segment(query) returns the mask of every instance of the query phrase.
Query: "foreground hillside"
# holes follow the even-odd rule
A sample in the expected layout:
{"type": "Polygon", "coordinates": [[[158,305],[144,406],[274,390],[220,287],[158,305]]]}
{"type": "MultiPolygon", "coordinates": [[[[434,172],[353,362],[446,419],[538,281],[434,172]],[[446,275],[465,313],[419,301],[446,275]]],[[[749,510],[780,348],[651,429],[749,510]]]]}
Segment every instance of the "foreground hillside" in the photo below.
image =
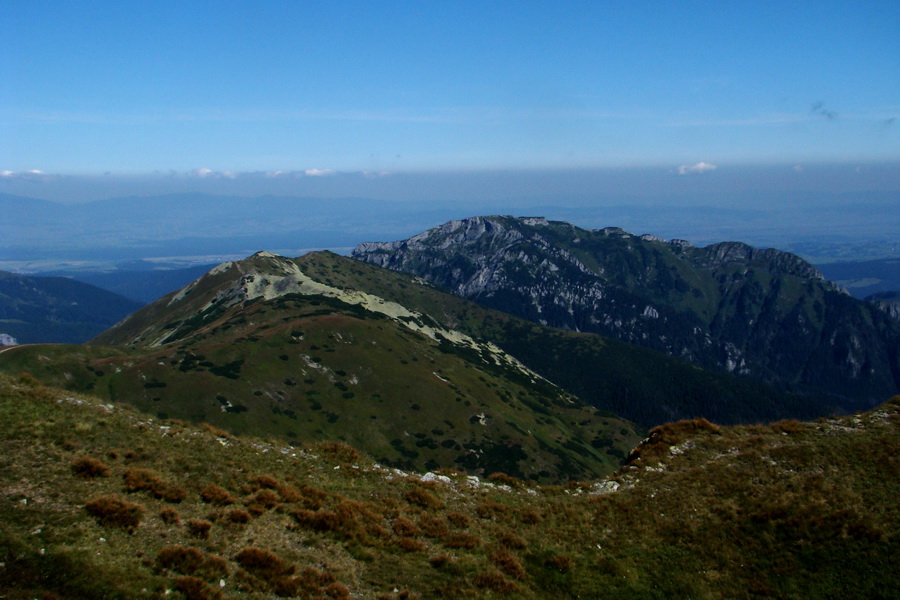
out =
{"type": "Polygon", "coordinates": [[[632,455],[632,462],[611,479],[559,487],[535,487],[499,475],[487,481],[451,471],[418,475],[387,468],[341,443],[297,447],[230,435],[211,427],[151,418],[130,408],[38,384],[32,378],[0,376],[0,595],[7,598],[379,598],[822,598],[900,598],[896,565],[900,550],[900,398],[864,414],[807,423],[785,421],[769,426],[722,428],[700,420],[659,427],[632,455]]]}
{"type": "Polygon", "coordinates": [[[773,249],[760,250],[734,241],[698,248],[682,240],[666,241],[649,236],[635,236],[615,227],[592,231],[544,219],[491,216],[452,221],[403,241],[360,244],[352,257],[421,277],[446,290],[488,306],[548,325],[609,336],[670,354],[707,367],[745,376],[789,391],[832,397],[849,409],[866,407],[900,391],[900,323],[872,304],[849,297],[798,256],[773,249]]]}

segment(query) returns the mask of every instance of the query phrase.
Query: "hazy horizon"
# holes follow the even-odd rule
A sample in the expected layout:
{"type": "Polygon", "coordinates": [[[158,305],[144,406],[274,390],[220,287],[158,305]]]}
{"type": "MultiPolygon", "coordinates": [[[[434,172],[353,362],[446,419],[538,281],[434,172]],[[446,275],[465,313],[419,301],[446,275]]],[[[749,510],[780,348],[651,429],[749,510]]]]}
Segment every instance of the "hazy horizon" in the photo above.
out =
{"type": "Polygon", "coordinates": [[[896,254],[900,184],[900,9],[890,0],[856,3],[833,0],[807,5],[769,1],[715,6],[703,2],[551,3],[286,2],[218,4],[195,0],[175,4],[9,0],[0,27],[0,193],[81,206],[85,214],[49,207],[44,215],[21,206],[0,217],[1,262],[52,255],[63,261],[85,252],[160,257],[176,239],[184,253],[219,248],[221,254],[277,243],[286,248],[328,247],[414,234],[447,219],[489,214],[539,214],[587,227],[620,226],[642,233],[707,242],[730,240],[794,248],[808,256],[879,256],[896,254]],[[229,219],[217,219],[217,205],[191,197],[165,214],[134,212],[134,224],[111,199],[161,197],[172,194],[295,199],[274,216],[232,206],[229,219]],[[331,203],[327,199],[362,199],[355,204],[331,203]]]}
{"type": "Polygon", "coordinates": [[[739,205],[765,203],[768,195],[792,196],[801,201],[826,201],[830,195],[858,192],[900,192],[900,162],[877,162],[789,164],[728,164],[660,165],[640,167],[561,169],[505,169],[383,172],[315,172],[291,171],[224,173],[209,170],[177,171],[122,175],[118,174],[82,175],[8,171],[0,173],[0,193],[71,203],[95,201],[121,197],[195,193],[249,197],[274,196],[338,198],[349,197],[402,202],[492,202],[515,199],[539,202],[638,203],[739,205]]]}

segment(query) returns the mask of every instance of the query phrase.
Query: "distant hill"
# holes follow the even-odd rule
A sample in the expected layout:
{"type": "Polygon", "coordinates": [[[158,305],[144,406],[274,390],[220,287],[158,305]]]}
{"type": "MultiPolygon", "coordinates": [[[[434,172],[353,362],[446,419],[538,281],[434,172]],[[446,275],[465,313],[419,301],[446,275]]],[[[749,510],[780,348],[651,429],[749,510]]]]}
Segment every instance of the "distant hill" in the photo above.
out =
{"type": "Polygon", "coordinates": [[[889,258],[876,260],[835,262],[818,265],[819,270],[828,278],[849,291],[855,298],[864,299],[876,293],[900,292],[900,258],[889,258]]]}
{"type": "Polygon", "coordinates": [[[37,343],[82,343],[92,338],[143,305],[140,303],[88,284],[62,277],[48,277],[26,276],[0,271],[0,332],[13,336],[20,344],[37,343]]]}
{"type": "Polygon", "coordinates": [[[589,230],[541,218],[477,217],[447,223],[403,241],[361,244],[352,252],[354,258],[418,276],[448,291],[488,306],[543,324],[577,331],[598,333],[651,348],[701,365],[754,379],[790,391],[840,399],[846,410],[869,406],[900,391],[900,324],[875,306],[849,297],[798,256],[772,249],[761,250],[733,241],[697,248],[683,241],[633,235],[617,228],[589,230]]]}
{"type": "Polygon", "coordinates": [[[896,561],[900,548],[900,462],[897,455],[900,408],[897,398],[867,413],[812,422],[783,421],[770,426],[720,427],[700,419],[659,426],[633,454],[630,463],[610,478],[543,487],[502,476],[484,479],[449,470],[422,474],[388,468],[345,444],[299,439],[293,447],[276,440],[229,435],[212,427],[152,418],[127,406],[38,384],[32,378],[0,376],[0,597],[134,600],[151,597],[224,599],[297,598],[431,599],[720,598],[846,599],[897,598],[900,584],[896,561]]]}
{"type": "Polygon", "coordinates": [[[102,271],[76,270],[70,271],[43,272],[40,276],[65,276],[115,293],[143,304],[147,304],[183,286],[204,274],[216,265],[210,264],[184,268],[153,268],[152,264],[141,261],[134,261],[112,270],[102,271]]]}

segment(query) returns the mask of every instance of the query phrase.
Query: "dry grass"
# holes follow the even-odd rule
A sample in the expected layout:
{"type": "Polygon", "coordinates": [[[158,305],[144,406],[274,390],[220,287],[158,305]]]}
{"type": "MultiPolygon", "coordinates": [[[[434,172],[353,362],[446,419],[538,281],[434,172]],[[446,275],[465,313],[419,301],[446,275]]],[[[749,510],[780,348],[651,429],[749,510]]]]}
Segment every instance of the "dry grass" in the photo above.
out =
{"type": "Polygon", "coordinates": [[[229,574],[228,561],[221,557],[209,554],[195,547],[175,545],[163,547],[157,555],[156,562],[160,567],[183,575],[190,575],[202,578],[206,580],[223,578],[229,574]]]}
{"type": "Polygon", "coordinates": [[[153,497],[173,503],[180,503],[187,495],[187,491],[183,488],[167,483],[155,472],[148,469],[130,468],[125,471],[123,478],[125,491],[131,493],[143,491],[149,492],[153,497]]]}
{"type": "Polygon", "coordinates": [[[226,489],[216,484],[210,483],[201,491],[200,496],[204,502],[220,506],[238,503],[238,500],[226,489]]]}
{"type": "Polygon", "coordinates": [[[404,493],[404,498],[411,504],[419,506],[426,509],[440,509],[443,503],[430,491],[422,487],[417,487],[404,493]]]}
{"type": "Polygon", "coordinates": [[[105,464],[99,460],[88,456],[82,456],[73,460],[71,464],[71,469],[74,475],[86,479],[90,479],[100,477],[109,477],[111,474],[111,469],[105,464]]]}
{"type": "Polygon", "coordinates": [[[698,420],[656,429],[647,454],[618,473],[619,492],[596,494],[591,482],[544,488],[515,487],[501,476],[473,487],[459,473],[449,473],[450,483],[423,483],[369,466],[351,470],[302,452],[295,457],[261,441],[229,437],[227,449],[186,424],[180,432],[161,432],[144,416],[126,409],[101,409],[87,400],[78,405],[50,388],[32,388],[13,394],[0,386],[0,456],[7,457],[0,472],[0,594],[15,598],[119,598],[129,600],[145,597],[257,599],[277,597],[322,598],[592,598],[722,598],[895,597],[899,583],[892,563],[900,533],[900,420],[898,407],[841,420],[722,429],[698,420]],[[93,457],[110,457],[117,478],[78,475],[73,464],[93,464],[93,457]],[[168,486],[192,490],[175,508],[159,490],[168,486]],[[91,429],[69,445],[75,422],[91,429]],[[139,504],[122,498],[123,486],[139,504]],[[688,451],[670,452],[673,441],[688,451]]]}
{"type": "Polygon", "coordinates": [[[205,519],[192,518],[186,522],[186,526],[189,533],[192,537],[203,539],[209,539],[210,531],[213,525],[211,522],[205,519]]]}
{"type": "Polygon", "coordinates": [[[117,527],[132,530],[138,526],[143,517],[145,510],[142,505],[129,502],[113,496],[102,496],[92,500],[85,505],[86,511],[97,519],[98,523],[106,527],[117,527]]]}
{"type": "Polygon", "coordinates": [[[171,507],[165,507],[160,511],[159,516],[165,524],[176,525],[180,523],[180,515],[177,510],[171,507]]]}

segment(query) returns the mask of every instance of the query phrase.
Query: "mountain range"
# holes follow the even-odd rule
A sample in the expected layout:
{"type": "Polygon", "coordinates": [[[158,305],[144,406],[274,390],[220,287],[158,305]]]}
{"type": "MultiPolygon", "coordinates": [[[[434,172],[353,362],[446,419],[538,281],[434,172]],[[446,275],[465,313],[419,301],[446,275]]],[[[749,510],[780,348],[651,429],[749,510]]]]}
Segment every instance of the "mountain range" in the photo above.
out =
{"type": "Polygon", "coordinates": [[[883,307],[853,299],[797,255],[772,249],[762,250],[734,241],[698,248],[685,241],[633,235],[617,228],[590,230],[546,219],[495,216],[452,221],[402,241],[359,244],[352,255],[356,259],[418,276],[452,293],[541,324],[576,331],[598,333],[643,346],[707,367],[747,377],[786,391],[831,398],[848,409],[869,407],[900,390],[900,324],[883,307]]]}

